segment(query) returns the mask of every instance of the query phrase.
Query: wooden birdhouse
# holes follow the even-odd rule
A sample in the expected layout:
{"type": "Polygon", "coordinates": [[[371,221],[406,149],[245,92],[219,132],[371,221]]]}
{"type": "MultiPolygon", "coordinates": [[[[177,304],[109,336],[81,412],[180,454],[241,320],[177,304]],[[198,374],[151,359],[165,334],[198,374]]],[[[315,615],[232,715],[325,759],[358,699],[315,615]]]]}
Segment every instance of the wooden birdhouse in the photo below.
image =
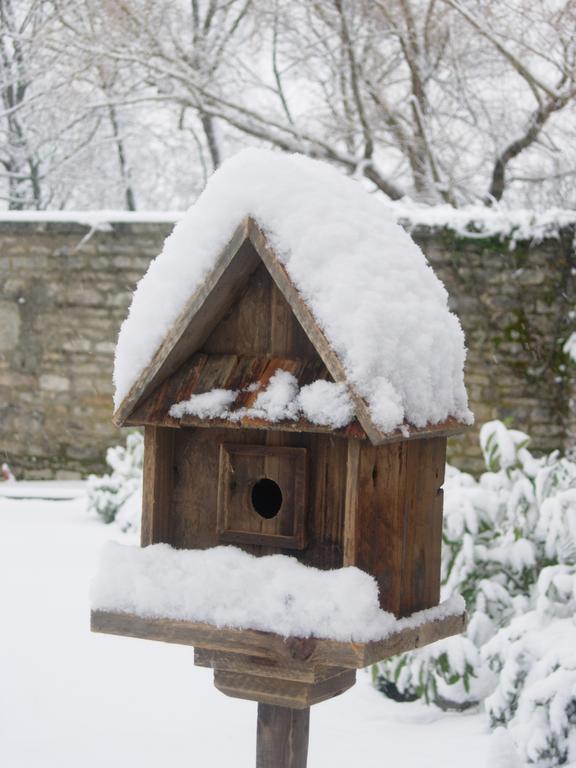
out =
{"type": "Polygon", "coordinates": [[[120,390],[114,421],[120,426],[145,427],[141,546],[163,543],[179,550],[207,551],[227,544],[255,556],[285,555],[322,572],[354,566],[376,580],[380,608],[401,620],[387,632],[360,642],[362,627],[347,640],[313,629],[305,636],[274,630],[274,624],[239,626],[236,620],[208,621],[167,612],[165,617],[132,605],[98,604],[92,618],[93,630],[196,645],[195,663],[215,669],[215,685],[227,694],[259,701],[259,766],[305,766],[308,707],[344,691],[354,683],[356,668],[462,630],[464,619],[462,607],[433,610],[439,605],[443,486],[447,436],[461,432],[469,418],[462,381],[464,351],[459,323],[447,310],[445,293],[417,247],[360,186],[319,163],[255,150],[238,156],[214,176],[203,196],[175,231],[139,288],[119,342],[116,379],[120,390]],[[293,740],[294,763],[281,756],[279,743],[293,740]],[[186,266],[198,247],[200,265],[186,266]],[[411,615],[433,608],[412,622],[411,615]]]}

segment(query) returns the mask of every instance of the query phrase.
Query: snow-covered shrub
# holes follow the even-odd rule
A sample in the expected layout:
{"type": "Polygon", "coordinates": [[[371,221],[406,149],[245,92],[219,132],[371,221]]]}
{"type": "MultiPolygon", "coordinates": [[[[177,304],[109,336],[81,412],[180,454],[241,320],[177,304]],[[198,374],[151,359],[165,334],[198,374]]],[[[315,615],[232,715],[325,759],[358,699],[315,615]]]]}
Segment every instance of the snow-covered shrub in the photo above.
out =
{"type": "Polygon", "coordinates": [[[106,523],[116,522],[124,530],[134,529],[138,527],[140,514],[144,444],[142,434],[132,433],[127,436],[126,447],[117,446],[107,450],[106,461],[113,471],[109,475],[99,476],[91,475],[88,480],[88,510],[94,512],[106,523]]]}
{"type": "Polygon", "coordinates": [[[421,697],[446,709],[462,709],[484,701],[492,726],[507,726],[523,760],[548,768],[576,758],[576,462],[555,454],[536,459],[527,449],[528,436],[494,421],[482,427],[481,444],[488,471],[478,479],[448,466],[445,488],[442,570],[443,598],[459,591],[466,599],[470,620],[466,633],[378,664],[377,686],[398,698],[421,697]]]}
{"type": "Polygon", "coordinates": [[[576,566],[559,565],[543,568],[535,591],[537,603],[535,609],[513,619],[509,626],[499,631],[482,649],[482,659],[499,678],[493,693],[484,701],[492,726],[502,725],[507,727],[524,761],[546,768],[576,760],[576,566]]]}

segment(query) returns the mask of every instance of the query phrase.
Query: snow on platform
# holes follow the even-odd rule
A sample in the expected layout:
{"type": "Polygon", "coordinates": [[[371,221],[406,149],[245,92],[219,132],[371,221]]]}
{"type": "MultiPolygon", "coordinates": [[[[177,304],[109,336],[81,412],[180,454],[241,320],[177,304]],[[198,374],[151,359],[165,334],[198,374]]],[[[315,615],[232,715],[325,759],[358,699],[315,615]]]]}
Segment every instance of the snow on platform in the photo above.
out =
{"type": "Polygon", "coordinates": [[[353,566],[331,570],[321,570],[301,563],[286,555],[253,556],[234,546],[220,546],[205,550],[177,550],[166,544],[156,544],[143,548],[110,543],[104,548],[99,571],[92,588],[92,610],[130,613],[138,616],[204,622],[220,627],[261,630],[289,637],[316,637],[348,642],[366,642],[382,640],[397,632],[421,626],[427,622],[464,614],[465,606],[462,597],[454,596],[440,605],[400,620],[379,608],[377,583],[373,576],[353,566]]]}

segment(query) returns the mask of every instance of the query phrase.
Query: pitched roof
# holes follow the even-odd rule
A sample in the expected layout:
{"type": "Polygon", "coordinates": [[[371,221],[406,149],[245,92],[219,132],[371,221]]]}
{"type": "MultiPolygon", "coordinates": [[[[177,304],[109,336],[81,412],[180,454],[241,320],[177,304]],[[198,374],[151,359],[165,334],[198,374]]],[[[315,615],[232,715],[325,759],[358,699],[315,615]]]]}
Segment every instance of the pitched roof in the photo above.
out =
{"type": "Polygon", "coordinates": [[[255,268],[254,259],[263,261],[336,382],[345,382],[353,398],[357,419],[373,442],[382,442],[387,434],[407,424],[422,429],[450,420],[468,423],[471,419],[463,382],[464,341],[457,318],[448,311],[446,291],[411,238],[391,218],[383,204],[357,183],[324,164],[299,156],[286,156],[262,150],[247,150],[234,157],[213,175],[199,200],[184,216],[138,286],[128,317],[121,330],[115,359],[116,421],[122,424],[137,404],[199,349],[214,322],[227,309],[241,281],[255,268]]]}

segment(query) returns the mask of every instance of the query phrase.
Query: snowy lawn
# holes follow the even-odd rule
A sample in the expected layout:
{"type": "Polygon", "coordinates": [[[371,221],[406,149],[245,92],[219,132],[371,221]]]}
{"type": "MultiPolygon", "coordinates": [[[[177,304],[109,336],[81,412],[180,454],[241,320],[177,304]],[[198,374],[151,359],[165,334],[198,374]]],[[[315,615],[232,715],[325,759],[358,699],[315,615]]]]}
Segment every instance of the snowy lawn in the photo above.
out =
{"type": "MultiPolygon", "coordinates": [[[[89,634],[88,590],[102,543],[111,538],[130,541],[114,528],[88,518],[85,513],[86,499],[78,484],[0,486],[0,578],[2,601],[0,632],[0,765],[10,768],[141,768],[207,766],[254,767],[256,704],[227,698],[212,686],[212,671],[193,667],[193,649],[131,639],[89,634]],[[22,499],[6,498],[6,492],[17,490],[22,499]],[[61,497],[56,501],[33,497],[51,494],[61,497]]],[[[374,768],[401,764],[406,768],[477,768],[513,764],[499,761],[499,739],[489,735],[484,714],[449,715],[417,703],[396,705],[371,688],[369,674],[359,672],[357,685],[343,696],[312,708],[309,767],[374,768]]]]}

